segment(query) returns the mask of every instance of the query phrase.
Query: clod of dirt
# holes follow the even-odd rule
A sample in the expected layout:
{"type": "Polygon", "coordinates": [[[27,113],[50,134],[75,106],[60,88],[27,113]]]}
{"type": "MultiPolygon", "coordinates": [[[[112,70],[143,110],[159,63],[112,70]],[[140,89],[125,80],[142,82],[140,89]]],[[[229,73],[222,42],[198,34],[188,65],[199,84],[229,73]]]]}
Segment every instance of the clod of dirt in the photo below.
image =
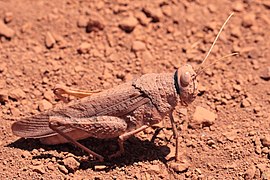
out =
{"type": "Polygon", "coordinates": [[[87,43],[88,42],[83,42],[78,48],[77,50],[79,54],[84,54],[89,53],[91,48],[91,44],[87,43]]]}
{"type": "Polygon", "coordinates": [[[40,174],[45,174],[45,170],[43,169],[43,165],[39,165],[35,166],[31,166],[31,169],[35,172],[39,173],[40,174]]]}
{"type": "Polygon", "coordinates": [[[261,142],[264,147],[270,147],[270,136],[266,136],[261,138],[261,142]]]}
{"type": "Polygon", "coordinates": [[[197,106],[194,115],[193,113],[193,118],[191,122],[189,124],[190,127],[196,129],[202,127],[208,127],[214,124],[215,119],[217,118],[217,114],[214,113],[202,107],[198,106],[197,106]]]}
{"type": "Polygon", "coordinates": [[[13,13],[11,12],[6,12],[4,15],[4,22],[6,23],[10,23],[13,19],[13,13]]]}
{"type": "Polygon", "coordinates": [[[244,176],[246,180],[252,180],[254,178],[256,171],[256,167],[253,165],[251,165],[246,171],[244,176]]]}
{"type": "Polygon", "coordinates": [[[155,7],[151,7],[147,6],[149,7],[145,7],[144,6],[143,11],[146,15],[147,17],[151,17],[153,22],[159,22],[163,16],[163,14],[160,8],[155,7]]]}
{"type": "Polygon", "coordinates": [[[0,36],[3,36],[7,38],[7,39],[11,39],[15,34],[15,31],[14,30],[10,28],[1,21],[0,22],[0,36]]]}
{"type": "Polygon", "coordinates": [[[128,33],[132,32],[138,23],[138,21],[135,17],[131,16],[129,16],[129,17],[122,20],[122,22],[120,22],[119,27],[123,30],[128,33]]]}
{"type": "Polygon", "coordinates": [[[67,158],[63,160],[63,162],[65,166],[69,171],[73,173],[74,172],[79,169],[80,164],[75,158],[71,157],[67,157],[67,158]]]}
{"type": "Polygon", "coordinates": [[[48,49],[52,48],[56,42],[56,41],[51,32],[47,32],[45,36],[45,44],[48,49]]]}
{"type": "Polygon", "coordinates": [[[140,41],[134,41],[132,45],[132,51],[137,52],[138,51],[142,51],[146,49],[146,46],[144,42],[140,41]]]}
{"type": "Polygon", "coordinates": [[[16,89],[15,89],[9,92],[9,96],[11,99],[18,100],[22,99],[26,97],[26,94],[22,89],[18,88],[16,89]]]}
{"type": "Polygon", "coordinates": [[[270,80],[270,66],[266,67],[265,67],[262,72],[260,76],[262,79],[266,80],[270,80]]]}
{"type": "Polygon", "coordinates": [[[43,111],[51,109],[53,106],[50,102],[44,99],[45,100],[41,100],[38,104],[38,109],[41,111],[43,111]]]}
{"type": "Polygon", "coordinates": [[[182,173],[187,171],[190,166],[190,163],[186,162],[188,161],[184,161],[182,162],[172,162],[170,165],[170,166],[174,171],[182,173]]]}
{"type": "Polygon", "coordinates": [[[58,168],[62,173],[67,174],[69,173],[68,169],[64,166],[62,165],[58,165],[58,168]]]}

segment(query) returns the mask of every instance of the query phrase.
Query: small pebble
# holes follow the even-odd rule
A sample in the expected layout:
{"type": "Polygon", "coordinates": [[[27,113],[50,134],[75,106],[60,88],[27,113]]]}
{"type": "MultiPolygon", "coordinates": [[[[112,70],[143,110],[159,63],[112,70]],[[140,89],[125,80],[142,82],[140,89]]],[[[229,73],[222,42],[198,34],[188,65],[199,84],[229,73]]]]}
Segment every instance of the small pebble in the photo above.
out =
{"type": "Polygon", "coordinates": [[[17,89],[11,90],[9,93],[9,97],[16,100],[20,100],[26,97],[26,94],[22,89],[18,88],[17,89]]]}
{"type": "Polygon", "coordinates": [[[51,109],[53,106],[50,102],[44,99],[42,100],[38,103],[38,109],[41,111],[45,111],[51,109]]]}
{"type": "Polygon", "coordinates": [[[144,9],[143,7],[143,12],[145,13],[147,17],[151,17],[153,22],[159,22],[161,19],[163,15],[163,14],[160,8],[158,7],[145,7],[144,9]]]}
{"type": "Polygon", "coordinates": [[[91,44],[90,44],[86,42],[83,43],[79,46],[77,50],[79,52],[77,53],[84,54],[89,53],[91,48],[91,44]]]}
{"type": "Polygon", "coordinates": [[[108,167],[104,165],[97,165],[93,167],[95,168],[94,169],[97,171],[101,171],[106,169],[108,167]]]}
{"type": "Polygon", "coordinates": [[[5,24],[1,21],[0,22],[0,36],[3,36],[9,39],[10,39],[15,35],[15,31],[14,30],[10,28],[5,24]]]}
{"type": "Polygon", "coordinates": [[[245,108],[250,106],[251,104],[247,99],[243,99],[241,103],[241,107],[245,108]]]}
{"type": "Polygon", "coordinates": [[[80,164],[75,158],[71,157],[67,157],[67,158],[63,160],[63,162],[65,166],[69,171],[74,172],[79,169],[80,164]]]}
{"type": "Polygon", "coordinates": [[[40,174],[45,174],[45,170],[43,169],[43,165],[40,165],[36,166],[31,166],[31,169],[35,172],[39,173],[40,174]]]}
{"type": "Polygon", "coordinates": [[[252,180],[254,178],[256,170],[256,167],[253,165],[249,166],[249,167],[246,171],[244,175],[245,179],[248,180],[252,180]]]}
{"type": "Polygon", "coordinates": [[[144,42],[140,41],[134,41],[132,45],[132,51],[137,52],[138,51],[142,51],[146,49],[146,46],[144,42]]]}
{"type": "Polygon", "coordinates": [[[58,165],[58,168],[62,173],[67,174],[69,173],[68,169],[64,166],[62,165],[58,165]]]}
{"type": "Polygon", "coordinates": [[[77,26],[80,28],[86,28],[87,24],[88,24],[89,18],[85,16],[80,16],[77,22],[77,26]]]}
{"type": "Polygon", "coordinates": [[[205,127],[206,126],[208,127],[212,125],[217,117],[217,114],[214,113],[202,107],[198,106],[197,106],[195,110],[195,113],[193,114],[193,118],[189,125],[193,128],[205,127]]]}
{"type": "Polygon", "coordinates": [[[260,76],[261,78],[267,81],[270,80],[270,66],[266,67],[265,67],[262,72],[260,76]]]}
{"type": "Polygon", "coordinates": [[[13,13],[11,12],[6,12],[4,15],[4,22],[6,23],[10,23],[13,19],[13,13]]]}
{"type": "Polygon", "coordinates": [[[51,32],[47,32],[45,36],[45,44],[48,49],[52,48],[56,42],[56,41],[51,32]]]}
{"type": "Polygon", "coordinates": [[[182,173],[182,172],[186,172],[190,166],[191,165],[187,162],[172,162],[170,165],[170,166],[174,171],[182,173]]]}
{"type": "Polygon", "coordinates": [[[263,146],[268,147],[270,147],[270,135],[266,136],[265,136],[261,138],[261,142],[263,146]]]}
{"type": "Polygon", "coordinates": [[[159,174],[161,170],[160,169],[159,165],[152,165],[148,168],[147,173],[148,171],[151,175],[151,173],[159,174]]]}
{"type": "Polygon", "coordinates": [[[242,12],[244,9],[245,8],[243,3],[239,1],[240,2],[236,2],[232,5],[234,6],[232,7],[234,11],[238,12],[242,12]]]}
{"type": "Polygon", "coordinates": [[[131,16],[130,16],[127,18],[122,20],[122,22],[120,22],[119,27],[123,30],[128,33],[132,32],[138,23],[137,19],[135,17],[131,16]]]}

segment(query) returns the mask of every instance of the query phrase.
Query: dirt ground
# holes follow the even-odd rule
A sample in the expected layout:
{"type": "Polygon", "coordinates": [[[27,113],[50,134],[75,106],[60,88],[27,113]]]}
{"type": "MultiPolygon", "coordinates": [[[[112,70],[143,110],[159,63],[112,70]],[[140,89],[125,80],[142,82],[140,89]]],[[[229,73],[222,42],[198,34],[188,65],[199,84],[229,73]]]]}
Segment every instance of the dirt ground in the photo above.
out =
{"type": "MultiPolygon", "coordinates": [[[[266,0],[255,1],[205,0],[190,0],[178,1],[174,0],[140,1],[123,0],[115,1],[78,1],[74,0],[48,1],[41,0],[33,1],[9,0],[11,1],[0,1],[0,104],[1,109],[0,134],[0,179],[206,179],[270,179],[270,67],[270,2],[266,0]],[[90,90],[107,89],[140,76],[146,73],[155,73],[172,72],[181,65],[190,63],[196,70],[205,56],[221,26],[231,12],[235,12],[205,64],[209,65],[218,58],[234,52],[239,54],[216,63],[199,76],[200,94],[188,108],[188,113],[182,106],[176,109],[176,117],[181,138],[180,147],[181,162],[174,164],[175,141],[172,137],[172,131],[168,119],[164,119],[163,128],[156,137],[152,139],[156,128],[150,128],[125,142],[126,153],[121,157],[102,163],[97,163],[87,157],[85,153],[69,144],[53,146],[42,145],[37,139],[21,139],[12,134],[11,127],[12,121],[8,120],[36,114],[51,108],[59,103],[52,91],[56,84],[62,84],[73,88],[90,90]],[[202,106],[207,113],[195,117],[194,113],[197,106],[199,113],[202,106]],[[205,116],[204,122],[200,121],[201,116],[205,116]]],[[[117,149],[116,140],[99,140],[91,138],[80,142],[95,151],[106,155],[117,149]]]]}

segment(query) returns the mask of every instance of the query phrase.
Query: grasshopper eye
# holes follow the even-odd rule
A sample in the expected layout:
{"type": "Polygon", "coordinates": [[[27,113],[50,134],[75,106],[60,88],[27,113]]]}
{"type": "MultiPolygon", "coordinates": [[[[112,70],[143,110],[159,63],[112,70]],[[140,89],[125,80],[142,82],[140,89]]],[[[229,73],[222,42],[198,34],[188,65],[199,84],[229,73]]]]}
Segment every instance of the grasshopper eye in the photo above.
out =
{"type": "Polygon", "coordinates": [[[189,85],[191,81],[191,76],[189,72],[182,72],[180,78],[180,82],[183,87],[185,87],[189,85]]]}

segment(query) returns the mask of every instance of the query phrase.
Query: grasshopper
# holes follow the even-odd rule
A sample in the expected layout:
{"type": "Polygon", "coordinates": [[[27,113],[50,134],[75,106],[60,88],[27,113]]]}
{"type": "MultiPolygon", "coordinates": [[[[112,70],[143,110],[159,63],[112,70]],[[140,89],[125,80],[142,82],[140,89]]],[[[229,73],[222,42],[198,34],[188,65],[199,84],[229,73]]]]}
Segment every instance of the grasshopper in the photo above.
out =
{"type": "MultiPolygon", "coordinates": [[[[191,65],[187,65],[182,66],[172,73],[146,74],[134,80],[100,92],[91,92],[75,90],[70,90],[66,88],[57,88],[53,91],[61,99],[65,98],[61,94],[71,95],[82,98],[60,108],[55,108],[30,117],[24,118],[12,124],[12,130],[15,135],[25,138],[39,138],[42,143],[52,145],[70,142],[80,148],[100,161],[104,161],[104,157],[91,150],[77,141],[90,137],[102,139],[118,138],[119,150],[110,156],[110,158],[119,156],[124,153],[124,141],[133,135],[144,130],[149,127],[162,121],[165,116],[170,116],[174,136],[176,139],[176,152],[175,159],[178,160],[178,147],[179,141],[172,113],[178,104],[186,106],[194,101],[197,95],[198,88],[198,83],[196,78],[201,71],[200,67],[195,73],[191,65]]],[[[219,32],[207,55],[201,64],[206,60],[224,26],[232,15],[232,13],[225,22],[219,32]]]]}

